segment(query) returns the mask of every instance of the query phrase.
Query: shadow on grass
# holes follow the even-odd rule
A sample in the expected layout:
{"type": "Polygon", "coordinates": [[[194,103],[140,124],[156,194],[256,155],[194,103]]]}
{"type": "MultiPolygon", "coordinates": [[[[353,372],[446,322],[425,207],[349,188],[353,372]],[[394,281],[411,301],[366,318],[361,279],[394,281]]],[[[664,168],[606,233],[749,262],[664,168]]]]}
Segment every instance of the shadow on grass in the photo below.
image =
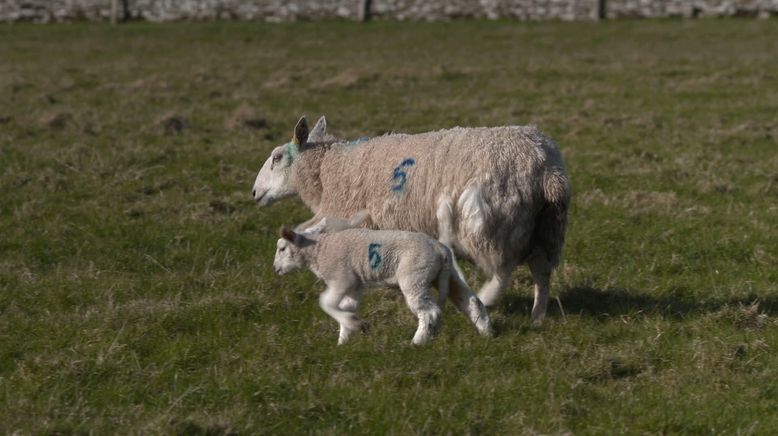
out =
{"type": "MultiPolygon", "coordinates": [[[[778,297],[750,295],[741,298],[723,299],[707,299],[700,301],[681,289],[669,291],[667,295],[654,296],[635,290],[614,288],[610,289],[601,289],[588,286],[573,286],[563,290],[558,297],[564,312],[569,315],[582,315],[605,319],[610,317],[629,314],[639,314],[658,315],[671,318],[684,318],[720,310],[728,306],[750,305],[758,301],[759,312],[772,316],[778,314],[778,297]]],[[[524,315],[529,316],[534,298],[524,295],[507,294],[501,305],[501,310],[508,314],[524,315]]],[[[548,305],[548,317],[561,317],[560,305],[553,296],[548,305]]]]}

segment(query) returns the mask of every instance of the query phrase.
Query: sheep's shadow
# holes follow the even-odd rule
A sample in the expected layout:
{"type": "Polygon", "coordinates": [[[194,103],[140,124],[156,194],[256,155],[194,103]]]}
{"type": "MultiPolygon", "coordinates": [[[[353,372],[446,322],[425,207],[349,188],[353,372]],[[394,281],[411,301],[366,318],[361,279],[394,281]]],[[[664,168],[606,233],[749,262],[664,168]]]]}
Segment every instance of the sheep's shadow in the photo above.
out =
{"type": "MultiPolygon", "coordinates": [[[[560,293],[557,300],[553,295],[549,302],[548,309],[548,317],[562,317],[562,309],[566,315],[579,315],[605,319],[616,316],[634,314],[656,315],[669,318],[683,318],[717,311],[727,306],[750,305],[758,301],[760,312],[772,316],[778,314],[778,296],[750,295],[738,298],[697,300],[687,293],[675,290],[662,295],[651,295],[638,290],[615,288],[602,289],[584,285],[564,288],[560,293]]],[[[534,299],[526,294],[518,295],[514,292],[509,291],[497,309],[508,315],[529,316],[534,299]]]]}

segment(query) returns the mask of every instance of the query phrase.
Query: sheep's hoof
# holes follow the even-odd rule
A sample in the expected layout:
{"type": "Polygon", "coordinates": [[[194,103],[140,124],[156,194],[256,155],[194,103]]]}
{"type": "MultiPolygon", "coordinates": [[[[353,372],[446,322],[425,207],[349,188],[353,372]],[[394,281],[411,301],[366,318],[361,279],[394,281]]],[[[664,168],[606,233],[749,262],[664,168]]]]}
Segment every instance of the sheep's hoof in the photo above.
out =
{"type": "Polygon", "coordinates": [[[496,335],[492,327],[491,326],[487,327],[487,328],[479,330],[480,335],[484,337],[490,338],[494,338],[496,335]]]}

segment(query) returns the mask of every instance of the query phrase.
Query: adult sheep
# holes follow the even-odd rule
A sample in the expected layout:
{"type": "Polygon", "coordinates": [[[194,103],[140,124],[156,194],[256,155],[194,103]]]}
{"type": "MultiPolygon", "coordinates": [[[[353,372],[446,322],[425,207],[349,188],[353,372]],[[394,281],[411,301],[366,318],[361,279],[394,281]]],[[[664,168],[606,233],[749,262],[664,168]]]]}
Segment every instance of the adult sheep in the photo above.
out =
{"type": "Polygon", "coordinates": [[[297,122],[291,142],[275,148],[260,170],[254,183],[253,196],[259,206],[266,206],[279,199],[295,194],[314,212],[314,218],[297,227],[304,229],[326,216],[349,217],[360,211],[368,211],[373,228],[418,231],[431,235],[460,255],[471,260],[492,277],[477,294],[485,305],[494,305],[509,281],[514,268],[526,262],[534,279],[534,303],[530,320],[537,325],[544,319],[548,300],[551,271],[558,265],[564,241],[570,195],[570,187],[561,155],[555,143],[533,126],[510,126],[487,128],[456,128],[417,134],[389,134],[373,138],[358,144],[337,141],[326,133],[326,121],[323,116],[310,132],[304,116],[297,122]]]}

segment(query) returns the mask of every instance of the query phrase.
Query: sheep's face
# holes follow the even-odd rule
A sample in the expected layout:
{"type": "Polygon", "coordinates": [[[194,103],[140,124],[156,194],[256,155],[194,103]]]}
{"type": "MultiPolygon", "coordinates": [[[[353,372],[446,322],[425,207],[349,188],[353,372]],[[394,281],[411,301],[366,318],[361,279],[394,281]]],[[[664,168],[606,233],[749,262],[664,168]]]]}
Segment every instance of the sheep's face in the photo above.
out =
{"type": "Polygon", "coordinates": [[[260,207],[268,205],[275,201],[296,193],[296,191],[290,182],[291,168],[299,151],[299,146],[293,142],[283,145],[275,148],[260,170],[255,180],[252,193],[255,200],[260,207]]]}
{"type": "Polygon", "coordinates": [[[302,117],[295,127],[293,137],[289,143],[276,147],[267,159],[256,177],[252,192],[253,198],[261,208],[283,198],[295,194],[297,190],[292,180],[293,165],[305,145],[309,140],[314,142],[324,140],[326,132],[326,118],[322,116],[309,134],[306,117],[302,117]]]}
{"type": "Polygon", "coordinates": [[[280,238],[277,243],[277,248],[274,260],[274,269],[277,274],[282,275],[286,274],[291,271],[302,266],[302,259],[299,248],[294,245],[294,243],[282,238],[280,238]]]}

